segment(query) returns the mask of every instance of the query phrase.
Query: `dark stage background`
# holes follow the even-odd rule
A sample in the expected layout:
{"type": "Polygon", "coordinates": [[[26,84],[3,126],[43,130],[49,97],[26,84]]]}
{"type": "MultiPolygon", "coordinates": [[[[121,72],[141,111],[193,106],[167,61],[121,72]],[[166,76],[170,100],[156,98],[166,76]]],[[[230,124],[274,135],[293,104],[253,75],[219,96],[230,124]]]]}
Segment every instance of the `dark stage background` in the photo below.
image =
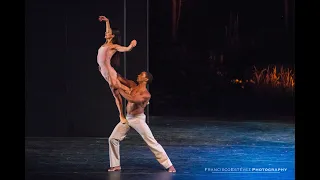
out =
{"type": "Polygon", "coordinates": [[[98,49],[104,42],[105,23],[98,22],[98,15],[104,15],[110,19],[111,27],[120,29],[122,44],[128,46],[131,40],[136,39],[138,44],[133,51],[121,55],[121,65],[116,68],[118,72],[130,79],[136,79],[136,75],[143,70],[147,70],[147,1],[143,0],[134,1],[126,1],[110,0],[77,1],[47,0],[26,0],[25,30],[26,44],[25,55],[26,75],[25,82],[26,96],[25,136],[109,136],[119,119],[118,112],[114,99],[107,83],[99,73],[96,58],[98,49]]]}
{"type": "Polygon", "coordinates": [[[150,116],[217,117],[221,120],[256,119],[276,119],[294,116],[294,88],[289,89],[264,87],[259,88],[249,83],[243,85],[232,83],[235,79],[248,80],[253,78],[253,66],[262,69],[270,65],[283,66],[294,71],[294,0],[247,0],[243,1],[233,0],[161,0],[149,1],[149,10],[147,0],[104,0],[80,1],[26,0],[25,30],[26,36],[26,127],[26,136],[109,136],[119,119],[114,99],[107,84],[100,75],[96,61],[97,50],[104,41],[105,24],[98,21],[98,15],[104,15],[110,19],[111,26],[121,30],[123,45],[128,45],[132,39],[138,40],[138,46],[131,52],[121,55],[121,66],[116,70],[130,79],[136,79],[136,75],[143,70],[148,70],[154,75],[154,80],[150,87],[152,98],[148,107],[150,116]]]}
{"type": "MultiPolygon", "coordinates": [[[[154,76],[154,82],[150,87],[153,97],[151,101],[150,112],[153,116],[170,116],[199,117],[203,116],[217,117],[223,120],[230,119],[234,120],[243,119],[269,119],[294,116],[294,88],[272,88],[270,83],[259,86],[251,83],[250,78],[256,82],[253,65],[261,72],[269,66],[269,77],[276,74],[278,79],[281,67],[290,69],[294,75],[294,0],[246,0],[242,1],[232,0],[221,0],[217,1],[209,0],[164,0],[164,1],[151,1],[150,20],[150,69],[154,76]],[[241,80],[242,84],[233,83],[236,79],[241,80]],[[277,66],[277,72],[273,74],[273,66],[277,66]]],[[[269,78],[265,75],[263,80],[269,78]]]]}

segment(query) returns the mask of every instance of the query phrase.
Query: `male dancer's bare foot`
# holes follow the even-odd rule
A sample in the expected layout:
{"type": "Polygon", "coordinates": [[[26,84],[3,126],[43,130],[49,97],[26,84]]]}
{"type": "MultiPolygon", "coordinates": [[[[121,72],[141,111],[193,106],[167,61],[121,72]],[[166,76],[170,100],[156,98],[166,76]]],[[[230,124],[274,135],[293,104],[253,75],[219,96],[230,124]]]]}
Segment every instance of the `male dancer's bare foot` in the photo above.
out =
{"type": "Polygon", "coordinates": [[[121,167],[120,166],[116,166],[115,167],[111,167],[111,168],[107,170],[109,171],[120,171],[121,169],[121,167]]]}
{"type": "Polygon", "coordinates": [[[168,172],[174,172],[172,173],[176,172],[176,170],[173,165],[168,168],[168,172]]]}

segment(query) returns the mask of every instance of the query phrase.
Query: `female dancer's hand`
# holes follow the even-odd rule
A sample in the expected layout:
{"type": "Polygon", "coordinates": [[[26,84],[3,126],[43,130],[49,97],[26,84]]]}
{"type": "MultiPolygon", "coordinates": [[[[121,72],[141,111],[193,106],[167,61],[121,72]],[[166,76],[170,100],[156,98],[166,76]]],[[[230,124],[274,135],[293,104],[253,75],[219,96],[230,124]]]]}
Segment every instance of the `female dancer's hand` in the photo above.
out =
{"type": "Polygon", "coordinates": [[[136,40],[132,40],[130,44],[133,48],[134,47],[137,45],[137,41],[136,40]]]}
{"type": "Polygon", "coordinates": [[[102,22],[100,21],[105,21],[106,22],[110,20],[104,16],[99,16],[99,21],[102,22]]]}

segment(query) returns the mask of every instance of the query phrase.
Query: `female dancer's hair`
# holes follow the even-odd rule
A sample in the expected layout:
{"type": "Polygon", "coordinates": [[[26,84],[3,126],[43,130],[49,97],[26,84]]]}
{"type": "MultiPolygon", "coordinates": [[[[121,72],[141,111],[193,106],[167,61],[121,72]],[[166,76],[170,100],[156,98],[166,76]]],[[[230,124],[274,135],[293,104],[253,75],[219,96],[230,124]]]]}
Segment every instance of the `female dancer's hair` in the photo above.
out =
{"type": "MultiPolygon", "coordinates": [[[[119,30],[115,28],[116,29],[112,29],[112,32],[114,36],[112,39],[112,43],[115,44],[121,45],[121,35],[119,30]]],[[[116,52],[111,59],[111,65],[114,67],[119,67],[120,65],[120,52],[116,52]]]]}

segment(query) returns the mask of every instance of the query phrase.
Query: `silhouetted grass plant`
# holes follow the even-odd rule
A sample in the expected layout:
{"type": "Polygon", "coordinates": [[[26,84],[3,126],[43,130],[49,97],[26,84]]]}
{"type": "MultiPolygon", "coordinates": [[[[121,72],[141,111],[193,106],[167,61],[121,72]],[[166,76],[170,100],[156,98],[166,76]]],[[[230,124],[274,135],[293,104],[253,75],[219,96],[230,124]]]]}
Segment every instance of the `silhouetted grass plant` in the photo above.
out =
{"type": "Polygon", "coordinates": [[[252,74],[250,78],[246,80],[236,79],[232,80],[232,83],[241,85],[241,88],[245,88],[248,86],[252,87],[259,90],[269,91],[278,90],[284,90],[287,92],[294,93],[295,83],[295,74],[293,70],[289,68],[285,68],[282,66],[278,68],[274,65],[268,65],[268,67],[259,69],[255,66],[253,66],[253,70],[252,74]]]}

